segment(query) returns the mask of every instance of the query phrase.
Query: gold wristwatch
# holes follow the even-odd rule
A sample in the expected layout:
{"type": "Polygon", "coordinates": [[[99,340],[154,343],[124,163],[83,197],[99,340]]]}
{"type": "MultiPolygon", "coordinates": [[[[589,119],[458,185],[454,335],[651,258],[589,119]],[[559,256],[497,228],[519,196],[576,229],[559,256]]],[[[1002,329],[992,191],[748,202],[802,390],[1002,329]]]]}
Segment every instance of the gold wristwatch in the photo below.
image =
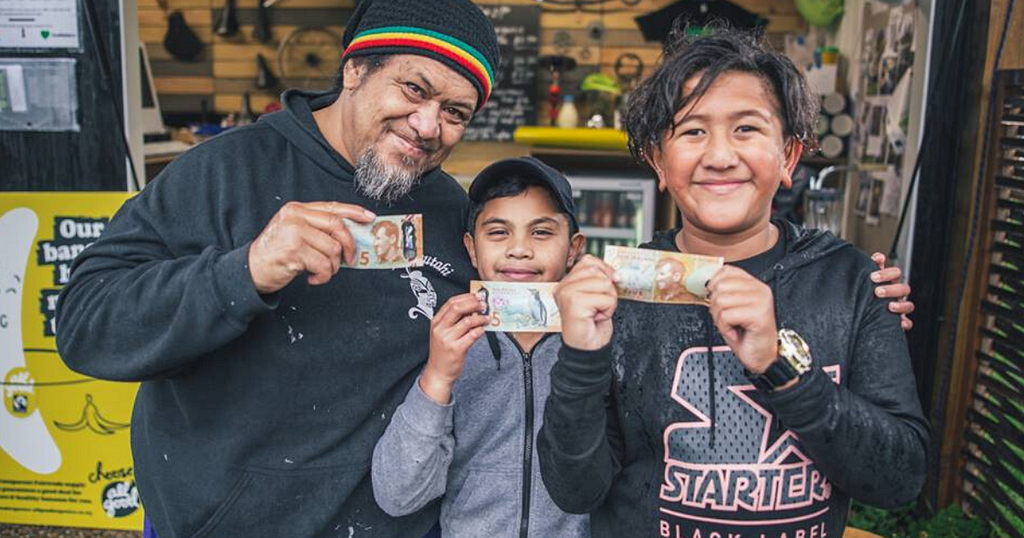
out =
{"type": "Polygon", "coordinates": [[[778,334],[778,357],[763,374],[754,374],[747,371],[747,378],[759,389],[765,391],[772,391],[805,373],[811,369],[812,359],[808,345],[793,329],[779,329],[778,334]]]}

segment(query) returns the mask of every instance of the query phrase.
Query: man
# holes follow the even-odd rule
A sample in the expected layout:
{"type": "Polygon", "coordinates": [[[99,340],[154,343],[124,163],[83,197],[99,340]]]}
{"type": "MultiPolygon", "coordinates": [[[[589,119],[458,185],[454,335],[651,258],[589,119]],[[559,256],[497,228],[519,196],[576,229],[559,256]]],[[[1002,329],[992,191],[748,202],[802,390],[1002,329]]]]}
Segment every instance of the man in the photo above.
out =
{"type": "Polygon", "coordinates": [[[374,249],[378,262],[383,263],[401,262],[403,260],[400,246],[399,229],[397,225],[389,221],[380,221],[374,225],[371,231],[374,241],[374,249]]]}
{"type": "Polygon", "coordinates": [[[656,274],[655,278],[656,286],[655,292],[657,300],[668,302],[677,302],[685,298],[693,302],[699,302],[698,298],[687,291],[685,285],[686,269],[682,262],[673,258],[665,258],[656,265],[656,274]]]}
{"type": "Polygon", "coordinates": [[[172,163],[158,179],[120,209],[103,236],[77,259],[72,279],[61,295],[58,345],[65,362],[76,371],[105,379],[142,381],[133,415],[132,444],[137,480],[147,514],[161,538],[247,536],[330,536],[419,537],[437,521],[437,503],[401,519],[388,516],[374,503],[369,473],[373,448],[428,357],[430,316],[451,296],[465,292],[474,272],[461,242],[467,194],[439,168],[490,93],[500,58],[492,24],[470,0],[363,0],[346,27],[339,92],[323,94],[289,91],[283,95],[285,110],[201,144],[172,163]],[[352,270],[354,242],[341,218],[367,224],[375,214],[423,214],[425,266],[414,270],[352,270]]]}

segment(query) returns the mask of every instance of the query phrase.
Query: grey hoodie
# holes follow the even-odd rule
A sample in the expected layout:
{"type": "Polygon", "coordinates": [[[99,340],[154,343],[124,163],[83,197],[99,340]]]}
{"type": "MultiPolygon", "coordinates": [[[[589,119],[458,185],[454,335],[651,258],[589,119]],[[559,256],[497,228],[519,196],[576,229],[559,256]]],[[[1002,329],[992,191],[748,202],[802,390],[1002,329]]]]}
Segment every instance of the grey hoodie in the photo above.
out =
{"type": "Polygon", "coordinates": [[[529,354],[505,333],[488,333],[468,350],[463,374],[453,389],[452,403],[439,405],[424,394],[416,381],[374,450],[371,472],[374,494],[383,511],[395,516],[413,513],[443,494],[440,524],[445,538],[555,537],[566,538],[589,536],[589,517],[564,513],[552,501],[540,479],[540,469],[534,444],[550,389],[549,375],[562,343],[558,334],[543,338],[529,354]]]}

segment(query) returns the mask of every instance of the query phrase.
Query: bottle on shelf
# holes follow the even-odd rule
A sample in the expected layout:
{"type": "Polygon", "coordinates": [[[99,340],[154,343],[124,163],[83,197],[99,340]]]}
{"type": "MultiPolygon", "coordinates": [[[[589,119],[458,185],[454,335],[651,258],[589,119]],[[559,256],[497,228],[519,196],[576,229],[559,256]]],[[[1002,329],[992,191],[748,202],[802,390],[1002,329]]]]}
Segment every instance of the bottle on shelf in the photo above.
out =
{"type": "Polygon", "coordinates": [[[587,226],[589,222],[589,213],[590,209],[589,198],[589,191],[581,191],[577,203],[576,211],[577,221],[580,226],[587,226]]]}
{"type": "Polygon", "coordinates": [[[242,104],[236,123],[237,126],[252,124],[255,119],[251,107],[250,94],[246,92],[243,95],[242,100],[242,104]]]}
{"type": "Polygon", "coordinates": [[[629,221],[629,205],[630,205],[625,193],[621,193],[616,197],[618,198],[616,206],[615,225],[618,228],[627,228],[630,226],[629,221]]]}
{"type": "Polygon", "coordinates": [[[574,99],[573,95],[565,95],[556,120],[557,126],[561,128],[574,128],[578,126],[579,122],[579,118],[577,109],[574,103],[574,99]]]}

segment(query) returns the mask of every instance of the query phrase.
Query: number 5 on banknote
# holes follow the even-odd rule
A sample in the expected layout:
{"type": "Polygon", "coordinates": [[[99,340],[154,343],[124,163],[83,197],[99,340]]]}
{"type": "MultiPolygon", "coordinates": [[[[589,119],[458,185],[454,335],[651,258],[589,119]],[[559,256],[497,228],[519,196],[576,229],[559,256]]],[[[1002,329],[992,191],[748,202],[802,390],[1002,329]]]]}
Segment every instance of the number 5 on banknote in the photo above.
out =
{"type": "Polygon", "coordinates": [[[356,264],[350,268],[361,269],[390,269],[423,266],[423,227],[421,214],[381,216],[366,224],[359,224],[346,219],[346,224],[356,243],[356,264]]]}
{"type": "Polygon", "coordinates": [[[471,281],[470,292],[475,294],[486,306],[481,313],[489,318],[489,322],[485,327],[485,331],[506,332],[561,332],[560,314],[553,297],[553,291],[556,284],[547,282],[533,283],[486,281],[471,281]]]}

